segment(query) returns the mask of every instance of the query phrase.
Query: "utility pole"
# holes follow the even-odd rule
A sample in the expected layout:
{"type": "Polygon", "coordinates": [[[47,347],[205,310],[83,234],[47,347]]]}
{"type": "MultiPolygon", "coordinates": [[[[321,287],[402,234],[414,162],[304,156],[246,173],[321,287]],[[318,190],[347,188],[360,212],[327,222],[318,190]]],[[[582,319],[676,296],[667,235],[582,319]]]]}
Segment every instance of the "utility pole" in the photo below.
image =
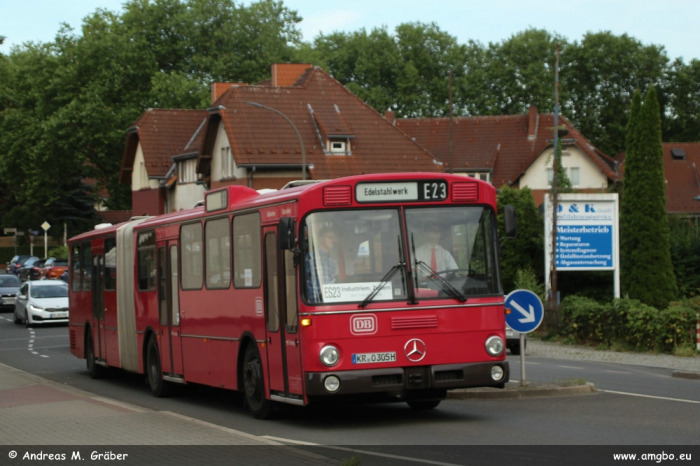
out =
{"type": "Polygon", "coordinates": [[[453,82],[453,72],[451,69],[449,75],[450,76],[449,83],[449,173],[452,174],[453,172],[453,98],[452,94],[453,82]]]}
{"type": "Polygon", "coordinates": [[[559,47],[557,44],[556,51],[555,78],[555,95],[554,118],[554,146],[553,169],[553,175],[551,195],[552,195],[552,238],[551,281],[551,289],[550,308],[554,310],[557,306],[557,267],[556,263],[557,247],[557,226],[558,204],[557,175],[558,171],[559,159],[557,154],[559,141],[559,126],[558,122],[559,116],[559,47]]]}

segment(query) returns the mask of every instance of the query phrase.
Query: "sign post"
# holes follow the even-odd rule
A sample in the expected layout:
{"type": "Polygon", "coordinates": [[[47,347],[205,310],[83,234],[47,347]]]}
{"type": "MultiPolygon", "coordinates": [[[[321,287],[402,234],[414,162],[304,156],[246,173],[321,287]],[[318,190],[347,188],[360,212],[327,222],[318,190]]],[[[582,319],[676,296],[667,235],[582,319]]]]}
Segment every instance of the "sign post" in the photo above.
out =
{"type": "Polygon", "coordinates": [[[525,369],[525,334],[534,331],[542,322],[544,314],[544,307],[541,300],[536,294],[528,290],[521,289],[515,290],[508,294],[505,301],[506,315],[506,323],[514,330],[520,332],[520,341],[521,379],[520,386],[526,386],[525,369]]]}
{"type": "Polygon", "coordinates": [[[48,244],[47,233],[51,226],[48,222],[45,221],[41,226],[44,230],[44,239],[45,251],[44,258],[48,258],[48,254],[47,250],[48,248],[48,244]]]}

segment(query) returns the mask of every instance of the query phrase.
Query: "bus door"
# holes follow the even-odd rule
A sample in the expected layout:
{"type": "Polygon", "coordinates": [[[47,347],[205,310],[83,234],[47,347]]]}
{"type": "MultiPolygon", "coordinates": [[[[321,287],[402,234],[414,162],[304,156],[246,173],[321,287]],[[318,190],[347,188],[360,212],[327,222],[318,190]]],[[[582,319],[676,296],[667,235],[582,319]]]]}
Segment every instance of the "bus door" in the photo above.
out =
{"type": "Polygon", "coordinates": [[[91,283],[92,293],[92,301],[93,321],[92,325],[93,331],[95,358],[100,361],[106,361],[107,356],[104,318],[105,314],[104,299],[104,288],[103,284],[104,278],[104,256],[102,250],[93,256],[93,267],[91,283]]]}
{"type": "Polygon", "coordinates": [[[298,324],[296,272],[293,261],[293,254],[289,251],[280,251],[277,239],[277,227],[264,229],[265,259],[265,303],[267,339],[268,378],[271,395],[287,397],[291,395],[300,395],[292,398],[299,399],[303,395],[301,365],[300,342],[298,332],[298,324]]]}
{"type": "Polygon", "coordinates": [[[158,247],[158,288],[160,331],[161,337],[160,341],[161,363],[162,371],[170,377],[181,379],[184,372],[182,357],[179,301],[178,272],[178,249],[176,241],[170,241],[158,247]]]}

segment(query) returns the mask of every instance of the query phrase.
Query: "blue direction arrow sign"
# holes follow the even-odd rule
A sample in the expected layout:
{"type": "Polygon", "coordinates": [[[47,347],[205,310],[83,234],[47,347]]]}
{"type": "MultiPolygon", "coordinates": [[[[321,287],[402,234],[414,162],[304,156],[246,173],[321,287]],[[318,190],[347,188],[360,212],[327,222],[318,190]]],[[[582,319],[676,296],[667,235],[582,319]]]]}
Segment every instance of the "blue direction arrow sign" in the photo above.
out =
{"type": "Polygon", "coordinates": [[[543,319],[544,309],[543,305],[539,297],[531,291],[522,289],[512,291],[506,298],[505,306],[507,311],[506,314],[506,323],[514,330],[521,333],[529,333],[536,329],[541,323],[543,319]]]}

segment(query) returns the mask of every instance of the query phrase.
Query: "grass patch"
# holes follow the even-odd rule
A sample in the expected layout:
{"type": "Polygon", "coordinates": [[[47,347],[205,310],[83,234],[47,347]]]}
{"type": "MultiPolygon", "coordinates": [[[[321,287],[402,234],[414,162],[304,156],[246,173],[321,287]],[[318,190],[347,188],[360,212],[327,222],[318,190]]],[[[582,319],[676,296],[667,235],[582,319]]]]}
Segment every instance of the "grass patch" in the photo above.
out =
{"type": "Polygon", "coordinates": [[[566,379],[562,381],[561,382],[562,386],[565,387],[581,386],[586,384],[587,380],[583,378],[576,378],[572,379],[566,379]]]}
{"type": "Polygon", "coordinates": [[[693,357],[697,355],[698,353],[694,347],[689,345],[685,345],[683,346],[676,346],[673,351],[673,355],[675,356],[686,357],[693,357]]]}
{"type": "Polygon", "coordinates": [[[358,466],[360,465],[362,461],[360,457],[356,455],[353,455],[350,459],[346,460],[341,463],[341,466],[358,466]]]}

